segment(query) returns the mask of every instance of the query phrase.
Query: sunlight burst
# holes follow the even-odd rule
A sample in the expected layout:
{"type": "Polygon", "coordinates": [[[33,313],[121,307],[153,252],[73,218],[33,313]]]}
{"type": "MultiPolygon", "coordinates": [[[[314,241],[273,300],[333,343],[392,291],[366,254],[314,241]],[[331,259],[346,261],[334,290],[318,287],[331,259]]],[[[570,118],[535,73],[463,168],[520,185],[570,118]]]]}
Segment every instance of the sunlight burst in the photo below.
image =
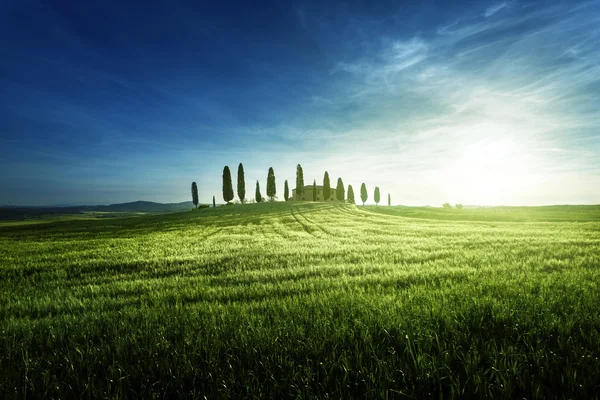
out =
{"type": "Polygon", "coordinates": [[[454,188],[454,196],[468,204],[489,205],[509,203],[531,184],[530,157],[524,149],[515,141],[497,136],[472,143],[462,148],[450,169],[454,188]]]}

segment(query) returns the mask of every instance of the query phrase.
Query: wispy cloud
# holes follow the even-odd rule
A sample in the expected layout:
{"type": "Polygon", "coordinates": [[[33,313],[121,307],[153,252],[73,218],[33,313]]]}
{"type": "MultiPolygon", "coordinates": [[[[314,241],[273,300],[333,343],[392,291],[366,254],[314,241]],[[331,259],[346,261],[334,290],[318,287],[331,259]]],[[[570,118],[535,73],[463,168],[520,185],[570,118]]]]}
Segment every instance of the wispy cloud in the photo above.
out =
{"type": "Polygon", "coordinates": [[[488,7],[485,11],[483,15],[487,18],[492,16],[504,8],[507,7],[508,3],[506,2],[502,2],[495,5],[488,7]]]}
{"type": "MultiPolygon", "coordinates": [[[[455,190],[462,177],[447,175],[457,161],[474,143],[480,146],[507,145],[519,152],[519,159],[504,160],[519,166],[505,171],[506,177],[526,182],[515,197],[500,198],[495,201],[511,204],[559,201],[548,182],[553,182],[556,192],[565,176],[590,184],[600,181],[600,145],[591,145],[600,116],[597,110],[589,107],[591,101],[598,98],[600,56],[596,43],[600,42],[597,5],[589,4],[596,12],[567,3],[545,8],[519,8],[514,4],[503,2],[487,8],[482,16],[495,18],[483,21],[471,19],[438,29],[435,37],[422,35],[388,41],[376,54],[338,62],[331,73],[350,73],[352,78],[344,78],[344,88],[329,102],[346,105],[342,109],[357,106],[362,118],[349,117],[356,123],[355,129],[337,134],[325,135],[321,132],[323,143],[338,151],[331,152],[326,164],[347,167],[347,174],[360,180],[377,181],[391,191],[401,193],[422,191],[422,196],[441,202],[445,196],[456,201],[469,201],[469,195],[455,190]],[[365,121],[365,110],[373,110],[365,121]],[[429,189],[422,187],[426,181],[429,189]]],[[[600,192],[592,195],[588,186],[572,187],[572,201],[600,202],[600,192]]]]}

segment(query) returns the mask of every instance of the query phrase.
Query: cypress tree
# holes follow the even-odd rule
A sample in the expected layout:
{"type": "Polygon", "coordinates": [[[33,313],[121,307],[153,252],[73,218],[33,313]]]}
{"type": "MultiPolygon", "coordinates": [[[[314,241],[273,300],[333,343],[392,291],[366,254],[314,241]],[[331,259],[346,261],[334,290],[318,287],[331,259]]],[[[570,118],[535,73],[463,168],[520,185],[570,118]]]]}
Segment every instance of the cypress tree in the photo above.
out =
{"type": "Polygon", "coordinates": [[[364,204],[367,200],[368,199],[368,195],[365,183],[362,183],[361,188],[361,199],[364,207],[364,204]]]}
{"type": "Polygon", "coordinates": [[[192,182],[191,188],[192,196],[192,201],[195,207],[196,209],[198,205],[198,190],[196,182],[192,182]]]}
{"type": "Polygon", "coordinates": [[[330,199],[331,194],[330,183],[330,179],[327,171],[325,171],[323,182],[323,192],[324,200],[327,201],[330,199]]]}
{"type": "Polygon", "coordinates": [[[245,182],[244,169],[242,163],[240,163],[238,167],[237,181],[237,185],[238,199],[239,197],[241,203],[244,204],[245,200],[245,182]]]}
{"type": "Polygon", "coordinates": [[[217,207],[216,206],[215,197],[213,194],[213,208],[217,207]]]}
{"type": "Polygon", "coordinates": [[[267,183],[267,195],[270,199],[270,201],[274,201],[274,199],[276,195],[276,187],[274,171],[272,167],[270,167],[268,172],[267,183]]]}
{"type": "Polygon", "coordinates": [[[375,188],[374,195],[374,200],[376,203],[377,206],[380,201],[380,191],[379,187],[376,186],[375,188]]]}
{"type": "Polygon", "coordinates": [[[262,201],[262,197],[260,191],[259,182],[257,179],[256,184],[255,199],[257,203],[260,203],[262,201]]]}
{"type": "Polygon", "coordinates": [[[317,201],[317,193],[316,178],[313,183],[313,201],[317,201]]]}
{"type": "Polygon", "coordinates": [[[300,164],[297,165],[296,180],[296,200],[300,200],[302,196],[304,187],[304,183],[303,172],[302,168],[300,164]]]}
{"type": "Polygon", "coordinates": [[[355,198],[353,189],[352,185],[349,185],[348,188],[347,195],[347,199],[349,203],[355,204],[355,198]]]}
{"type": "Polygon", "coordinates": [[[388,192],[388,206],[391,206],[391,196],[388,192]]]}
{"type": "Polygon", "coordinates": [[[284,187],[284,197],[285,201],[288,201],[289,197],[289,189],[288,182],[289,181],[285,180],[284,187]]]}
{"type": "Polygon", "coordinates": [[[343,202],[345,198],[345,187],[343,183],[341,176],[340,178],[338,178],[336,190],[336,196],[337,200],[343,202]]]}
{"type": "Polygon", "coordinates": [[[225,202],[227,203],[234,199],[234,195],[232,186],[232,182],[230,170],[228,166],[225,166],[223,172],[223,197],[225,202]]]}

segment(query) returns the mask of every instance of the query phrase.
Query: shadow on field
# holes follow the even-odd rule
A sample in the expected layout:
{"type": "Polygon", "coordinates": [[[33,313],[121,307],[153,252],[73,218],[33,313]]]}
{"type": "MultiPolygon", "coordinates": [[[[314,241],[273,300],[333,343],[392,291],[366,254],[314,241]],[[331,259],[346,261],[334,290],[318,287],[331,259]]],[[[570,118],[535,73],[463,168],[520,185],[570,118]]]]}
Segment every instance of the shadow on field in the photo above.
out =
{"type": "MultiPolygon", "coordinates": [[[[299,215],[308,222],[312,222],[298,211],[299,207],[309,212],[322,211],[328,209],[336,210],[350,207],[335,203],[304,203],[296,204],[290,203],[277,202],[273,203],[249,204],[195,210],[188,212],[181,212],[169,214],[135,216],[131,217],[115,218],[108,220],[76,220],[49,222],[37,224],[6,226],[0,226],[0,235],[6,238],[29,240],[33,239],[41,241],[48,240],[53,241],[87,239],[128,238],[161,232],[194,229],[195,224],[207,227],[227,227],[256,224],[261,219],[278,219],[292,215],[295,219],[299,215]]],[[[330,233],[321,228],[326,234],[330,233]]],[[[304,226],[304,222],[299,223],[304,226]]]]}

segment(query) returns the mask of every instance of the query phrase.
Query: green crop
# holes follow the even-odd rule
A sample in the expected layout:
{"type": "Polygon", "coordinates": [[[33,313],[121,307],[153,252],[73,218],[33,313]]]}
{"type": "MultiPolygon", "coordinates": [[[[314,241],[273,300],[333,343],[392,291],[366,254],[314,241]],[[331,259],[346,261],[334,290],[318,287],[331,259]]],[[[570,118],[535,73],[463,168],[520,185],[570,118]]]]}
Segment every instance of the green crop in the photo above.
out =
{"type": "Polygon", "coordinates": [[[0,397],[215,398],[399,398],[482,397],[497,398],[594,398],[600,391],[600,207],[534,208],[442,211],[396,207],[361,207],[328,203],[260,203],[163,215],[0,225],[0,397]]]}

